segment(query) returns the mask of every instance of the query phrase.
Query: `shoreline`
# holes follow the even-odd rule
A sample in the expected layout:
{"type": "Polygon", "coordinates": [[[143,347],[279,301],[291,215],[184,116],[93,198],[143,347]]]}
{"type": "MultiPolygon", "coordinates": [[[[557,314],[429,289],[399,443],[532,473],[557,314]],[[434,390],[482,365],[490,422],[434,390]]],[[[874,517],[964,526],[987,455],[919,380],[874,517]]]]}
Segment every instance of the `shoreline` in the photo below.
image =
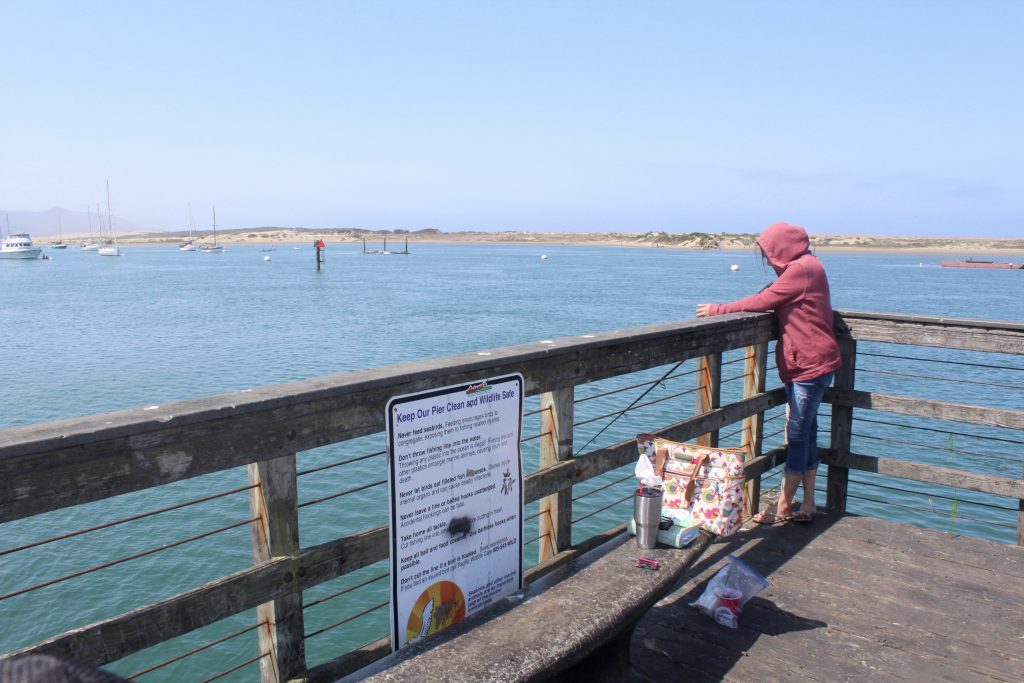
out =
{"type": "MultiPolygon", "coordinates": [[[[346,245],[361,246],[364,238],[368,249],[379,249],[385,238],[396,249],[403,249],[407,238],[410,245],[420,244],[497,245],[578,246],[656,248],[696,251],[754,252],[757,234],[655,233],[617,233],[461,232],[445,233],[433,230],[395,233],[365,231],[264,228],[255,230],[243,229],[217,233],[217,244],[246,246],[309,245],[322,238],[327,245],[346,245]]],[[[811,234],[811,249],[816,252],[887,252],[941,254],[1024,254],[1024,239],[991,238],[887,237],[811,234]]],[[[128,234],[117,238],[120,246],[176,246],[187,238],[180,233],[152,232],[128,234]]],[[[88,233],[65,233],[64,242],[74,248],[90,238],[88,233]]],[[[48,246],[55,241],[54,235],[34,239],[37,245],[48,246]]],[[[212,242],[212,235],[204,232],[195,242],[200,244],[212,242]]]]}

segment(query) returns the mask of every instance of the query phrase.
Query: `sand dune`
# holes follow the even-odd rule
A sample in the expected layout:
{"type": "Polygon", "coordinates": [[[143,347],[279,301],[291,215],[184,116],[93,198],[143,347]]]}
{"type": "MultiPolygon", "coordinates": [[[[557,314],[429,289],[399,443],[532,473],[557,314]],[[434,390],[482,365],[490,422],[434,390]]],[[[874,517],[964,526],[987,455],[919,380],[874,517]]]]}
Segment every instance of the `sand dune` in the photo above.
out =
{"type": "MultiPolygon", "coordinates": [[[[473,231],[445,232],[439,230],[401,231],[375,231],[348,229],[258,228],[217,231],[217,242],[227,244],[312,244],[321,238],[327,243],[361,244],[365,238],[368,248],[379,249],[386,238],[389,248],[402,249],[407,238],[411,247],[417,243],[485,243],[594,245],[660,248],[745,250],[755,248],[755,233],[579,232],[536,232],[514,231],[492,232],[473,231]]],[[[811,234],[814,249],[935,251],[955,253],[1000,252],[1024,252],[1024,239],[1010,239],[971,237],[924,237],[811,234]]],[[[118,236],[119,243],[127,245],[176,245],[185,238],[182,232],[141,232],[118,236]]],[[[88,238],[87,234],[65,234],[65,242],[77,244],[88,238]]],[[[212,236],[204,231],[198,242],[211,242],[212,236]]],[[[37,241],[45,245],[52,240],[45,238],[37,241]]]]}

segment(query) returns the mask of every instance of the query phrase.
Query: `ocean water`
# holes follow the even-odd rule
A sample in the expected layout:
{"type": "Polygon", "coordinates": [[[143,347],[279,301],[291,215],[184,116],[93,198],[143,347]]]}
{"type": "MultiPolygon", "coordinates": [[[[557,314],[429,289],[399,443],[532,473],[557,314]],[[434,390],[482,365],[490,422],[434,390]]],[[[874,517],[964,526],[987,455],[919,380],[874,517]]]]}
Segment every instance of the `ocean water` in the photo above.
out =
{"type": "MultiPolygon", "coordinates": [[[[709,252],[560,245],[434,245],[413,243],[410,256],[362,256],[357,245],[328,244],[327,261],[319,273],[309,245],[229,246],[223,254],[182,253],[172,248],[127,248],[120,259],[69,249],[44,262],[0,261],[0,429],[191,398],[394,363],[520,343],[690,318],[698,302],[731,300],[758,290],[772,279],[751,252],[709,252]]],[[[0,534],[0,596],[134,554],[142,557],[0,601],[0,653],[208,582],[250,564],[247,497],[243,491],[33,549],[3,553],[23,544],[245,486],[245,470],[235,470],[3,525],[0,534]]],[[[835,308],[1017,321],[1024,320],[1024,272],[943,269],[932,253],[820,253],[828,271],[835,308]]],[[[1021,408],[1024,358],[881,344],[860,344],[857,388],[1005,408],[1021,408]]],[[[299,471],[348,460],[354,461],[300,477],[302,544],[307,547],[387,520],[383,436],[373,436],[299,455],[299,471]]],[[[1022,476],[1021,437],[1013,432],[857,411],[853,451],[909,459],[1016,478],[1022,476]]],[[[852,473],[861,486],[851,490],[850,510],[1012,543],[1016,506],[1011,500],[852,473]]],[[[309,661],[312,665],[387,634],[387,566],[381,563],[306,592],[309,661]]],[[[577,449],[586,452],[693,412],[691,363],[685,363],[640,402],[659,401],[617,420],[597,420],[577,429],[577,449]]],[[[574,513],[581,537],[615,525],[627,516],[631,467],[578,487],[574,513]]],[[[138,678],[145,681],[202,680],[257,656],[251,632],[138,678]]],[[[255,624],[251,611],[117,662],[109,668],[127,676],[255,624]]],[[[660,378],[669,367],[577,389],[577,420],[616,412],[637,398],[645,386],[602,397],[606,391],[660,378]]],[[[742,363],[727,355],[723,402],[739,396],[742,363]]],[[[764,426],[768,447],[781,441],[779,411],[764,426]]],[[[248,664],[219,680],[255,680],[255,664],[248,664]]],[[[535,440],[523,445],[527,470],[537,466],[535,440]]],[[[526,416],[524,434],[537,433],[536,415],[526,416]]],[[[822,414],[820,443],[827,443],[828,407],[822,414]]],[[[525,541],[536,537],[536,520],[528,523],[525,541]]],[[[739,438],[722,432],[727,445],[739,438]]]]}

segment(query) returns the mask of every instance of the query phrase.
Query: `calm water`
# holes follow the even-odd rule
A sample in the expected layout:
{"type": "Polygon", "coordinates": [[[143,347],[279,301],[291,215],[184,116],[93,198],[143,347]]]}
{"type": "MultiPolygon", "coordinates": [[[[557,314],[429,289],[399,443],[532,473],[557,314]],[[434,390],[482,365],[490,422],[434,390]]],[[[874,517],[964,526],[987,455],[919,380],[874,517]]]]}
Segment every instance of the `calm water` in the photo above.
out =
{"type": "MultiPolygon", "coordinates": [[[[354,245],[330,245],[324,271],[316,272],[312,247],[230,247],[222,254],[181,253],[172,248],[128,248],[120,259],[74,250],[53,253],[53,261],[0,262],[0,349],[0,428],[155,404],[465,351],[689,318],[698,302],[730,300],[757,290],[771,280],[750,252],[712,252],[565,246],[453,246],[411,244],[411,256],[362,256],[354,245]]],[[[244,526],[1,602],[0,653],[243,569],[250,562],[248,530],[244,526]]],[[[937,254],[821,254],[829,272],[835,308],[1021,321],[1024,317],[1024,272],[939,269],[937,254]]],[[[247,499],[243,492],[150,519],[0,557],[0,594],[249,519],[247,499]]],[[[1024,360],[962,352],[862,344],[860,367],[915,376],[858,372],[860,388],[1019,409],[1024,360]],[[967,385],[920,376],[970,378],[983,384],[967,385]],[[943,366],[927,359],[997,366],[943,366]]],[[[1017,477],[1021,475],[1020,437],[1005,430],[969,428],[864,412],[864,417],[904,426],[858,422],[853,450],[1017,477]],[[905,426],[929,426],[934,432],[911,430],[905,426]]],[[[891,483],[853,473],[868,485],[850,509],[1010,543],[1014,518],[1009,500],[900,483],[920,496],[877,487],[891,483]]],[[[145,492],[0,526],[0,549],[245,485],[245,471],[230,471],[145,492]]],[[[311,501],[386,478],[382,436],[302,454],[299,470],[367,454],[360,462],[301,477],[300,500],[311,501]]],[[[386,522],[386,489],[381,485],[301,509],[304,547],[386,522]]],[[[253,635],[248,633],[139,680],[199,680],[257,655],[253,635]]],[[[314,664],[387,633],[386,610],[378,610],[308,639],[309,660],[314,664]]],[[[129,674],[254,624],[251,612],[118,662],[110,669],[129,674]]],[[[311,607],[305,612],[308,635],[387,601],[386,581],[378,579],[364,588],[311,607]]],[[[691,395],[643,409],[611,426],[587,450],[693,413],[691,395]]],[[[629,480],[578,501],[574,514],[591,533],[624,520],[629,480]]],[[[386,566],[376,565],[308,592],[306,604],[383,575],[386,566]]],[[[637,391],[580,404],[577,417],[614,411],[635,399],[637,391]]],[[[252,664],[221,680],[254,680],[252,664]]],[[[768,445],[779,442],[777,417],[765,427],[768,445]]],[[[604,425],[581,427],[582,444],[604,425]]],[[[589,489],[623,478],[629,471],[608,475],[589,489]]],[[[693,383],[689,377],[664,392],[680,393],[693,383]]],[[[722,376],[739,375],[742,365],[730,364],[722,376]]],[[[736,380],[724,390],[728,399],[741,388],[736,380]]],[[[580,387],[578,398],[606,388],[580,387]]],[[[530,417],[524,431],[536,430],[536,417],[530,417]]],[[[635,384],[635,377],[606,385],[635,384]]],[[[532,450],[523,448],[529,470],[532,450]]]]}

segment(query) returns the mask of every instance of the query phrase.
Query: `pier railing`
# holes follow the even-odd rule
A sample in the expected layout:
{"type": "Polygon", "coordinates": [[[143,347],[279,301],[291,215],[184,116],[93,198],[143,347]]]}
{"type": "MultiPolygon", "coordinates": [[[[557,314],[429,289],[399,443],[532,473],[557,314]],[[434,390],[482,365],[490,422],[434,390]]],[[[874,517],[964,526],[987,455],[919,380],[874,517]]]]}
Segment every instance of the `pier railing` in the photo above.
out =
{"type": "MultiPolygon", "coordinates": [[[[0,575],[0,613],[8,600],[33,599],[59,614],[60,603],[47,604],[46,591],[188,544],[220,539],[217,548],[240,541],[231,534],[248,528],[251,559],[231,574],[189,584],[195,551],[179,559],[182,589],[155,601],[133,594],[126,610],[82,624],[66,614],[64,632],[15,651],[53,654],[102,665],[118,661],[117,670],[139,678],[257,633],[257,654],[210,668],[209,681],[259,665],[262,680],[324,679],[351,671],[388,651],[384,634],[362,646],[311,658],[307,643],[386,607],[387,526],[379,523],[332,537],[333,515],[311,513],[335,503],[334,516],[375,505],[384,520],[385,451],[363,445],[384,429],[385,403],[393,396],[518,372],[524,376],[531,430],[522,443],[535,464],[524,480],[527,516],[537,533],[525,540],[533,564],[528,581],[621,530],[628,514],[636,450],[631,435],[651,431],[672,439],[749,446],[747,509],[756,509],[761,488],[777,480],[784,458],[784,392],[771,372],[770,347],[775,338],[774,318],[766,314],[733,315],[527,344],[0,432],[0,530],[25,523],[74,526],[75,514],[57,519],[55,511],[98,510],[96,523],[0,551],[0,559],[96,534],[116,533],[120,525],[192,509],[195,533],[61,576],[44,577],[46,566],[0,575]],[[122,501],[176,484],[194,492],[185,502],[118,516],[122,501]],[[203,528],[202,504],[247,495],[248,514],[203,528]],[[300,501],[300,484],[326,471],[341,471],[346,488],[300,501]],[[220,623],[231,625],[197,646],[194,637],[171,656],[142,651],[220,623]],[[362,600],[342,618],[313,618],[312,609],[374,590],[385,598],[362,600]],[[359,444],[360,454],[322,463],[314,454],[333,444],[359,444]],[[319,590],[337,579],[346,582],[339,590],[319,590]],[[693,380],[692,389],[672,388],[685,377],[693,380]],[[248,481],[232,481],[239,467],[248,481]]],[[[1024,545],[1024,503],[1019,434],[1024,425],[1019,374],[1024,347],[1024,325],[843,311],[836,318],[845,363],[826,399],[832,410],[822,434],[828,509],[885,514],[884,505],[946,515],[933,501],[947,501],[960,524],[1007,525],[1024,545]],[[907,395],[905,385],[952,380],[953,386],[981,386],[978,403],[948,399],[958,392],[907,395]],[[952,360],[890,352],[898,344],[980,355],[952,360]],[[929,361],[960,372],[957,377],[938,377],[906,368],[929,361]],[[940,442],[906,438],[917,430],[939,435],[940,442]],[[887,440],[869,453],[861,446],[880,433],[887,440]],[[859,374],[873,378],[866,388],[855,382],[859,374]],[[978,432],[963,436],[958,425],[971,425],[978,432]],[[913,496],[925,497],[927,506],[912,504],[913,496]]]]}

